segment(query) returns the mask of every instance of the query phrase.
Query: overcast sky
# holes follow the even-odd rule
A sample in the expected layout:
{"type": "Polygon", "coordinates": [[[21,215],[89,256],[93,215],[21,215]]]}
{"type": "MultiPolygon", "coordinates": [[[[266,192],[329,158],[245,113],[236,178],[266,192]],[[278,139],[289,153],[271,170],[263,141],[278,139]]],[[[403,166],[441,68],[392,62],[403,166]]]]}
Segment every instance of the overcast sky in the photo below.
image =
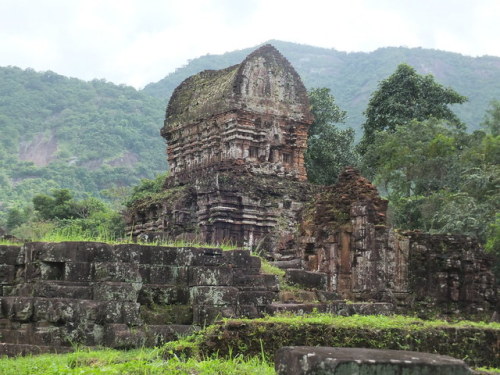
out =
{"type": "Polygon", "coordinates": [[[149,82],[157,81],[194,58],[207,54],[216,54],[254,46],[271,39],[275,39],[346,51],[370,51],[387,46],[403,46],[441,49],[472,56],[491,55],[500,57],[500,0],[171,0],[0,0],[0,66],[11,65],[38,70],[51,70],[58,73],[87,80],[100,78],[141,88],[149,82]]]}

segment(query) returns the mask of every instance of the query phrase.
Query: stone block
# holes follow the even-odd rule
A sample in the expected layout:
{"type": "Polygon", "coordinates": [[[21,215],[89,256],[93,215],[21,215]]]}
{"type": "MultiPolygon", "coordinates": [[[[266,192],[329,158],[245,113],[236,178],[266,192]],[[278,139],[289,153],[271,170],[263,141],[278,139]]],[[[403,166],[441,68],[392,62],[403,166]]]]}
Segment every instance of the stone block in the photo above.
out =
{"type": "Polygon", "coordinates": [[[139,264],[138,267],[139,274],[141,278],[141,281],[145,284],[150,284],[151,282],[151,267],[153,267],[149,264],[139,264]]]}
{"type": "Polygon", "coordinates": [[[142,265],[156,264],[160,264],[162,263],[158,260],[161,260],[162,254],[162,248],[157,246],[151,246],[141,245],[139,251],[139,263],[142,265]]]}
{"type": "Polygon", "coordinates": [[[308,271],[297,269],[287,269],[285,275],[287,282],[301,286],[307,288],[325,290],[327,289],[327,275],[323,273],[317,272],[308,271]]]}
{"type": "Polygon", "coordinates": [[[139,290],[141,289],[142,285],[141,283],[108,282],[107,282],[100,282],[96,283],[92,286],[93,296],[93,300],[110,301],[119,301],[136,302],[138,297],[139,290]]]}
{"type": "Polygon", "coordinates": [[[30,321],[33,316],[33,303],[34,299],[31,297],[1,297],[1,307],[2,315],[7,318],[13,321],[24,322],[30,321]]]}
{"type": "Polygon", "coordinates": [[[471,375],[471,371],[462,360],[440,355],[426,353],[406,351],[353,348],[307,347],[283,347],[276,352],[275,359],[275,368],[278,375],[322,375],[326,374],[341,375],[361,374],[370,375],[385,374],[426,375],[430,374],[449,375],[471,375]]]}
{"type": "Polygon", "coordinates": [[[56,324],[61,324],[78,321],[80,319],[81,313],[80,315],[81,307],[80,300],[70,299],[39,298],[38,298],[35,298],[33,304],[34,313],[32,318],[36,321],[44,321],[56,324]]]}
{"type": "Polygon", "coordinates": [[[148,325],[183,324],[193,324],[193,307],[190,305],[166,305],[160,306],[156,305],[151,307],[143,306],[140,307],[140,315],[144,323],[148,325]]]}
{"type": "Polygon", "coordinates": [[[121,310],[121,322],[130,326],[139,326],[143,324],[140,314],[140,304],[135,302],[121,302],[122,309],[121,310]]]}
{"type": "Polygon", "coordinates": [[[79,321],[72,324],[59,327],[61,332],[62,337],[66,340],[68,345],[76,343],[87,346],[103,346],[104,330],[104,326],[93,322],[87,321],[79,321]]]}
{"type": "Polygon", "coordinates": [[[115,249],[113,245],[102,243],[92,242],[88,242],[83,244],[83,248],[92,254],[91,261],[96,262],[101,262],[108,263],[119,262],[120,258],[115,249]]]}
{"type": "Polygon", "coordinates": [[[154,265],[150,265],[150,275],[149,282],[152,284],[177,285],[182,286],[187,285],[188,281],[188,273],[187,267],[176,266],[154,265]]]}
{"type": "Polygon", "coordinates": [[[96,316],[95,317],[95,322],[102,325],[112,323],[118,323],[123,324],[122,313],[123,307],[122,302],[114,301],[95,301],[99,303],[91,306],[96,308],[92,315],[96,316]]]}
{"type": "Polygon", "coordinates": [[[197,249],[193,249],[192,256],[189,264],[193,266],[219,266],[227,263],[227,259],[224,255],[225,253],[222,249],[218,248],[201,248],[197,249]]]}
{"type": "Polygon", "coordinates": [[[17,259],[21,251],[21,247],[19,246],[4,245],[0,245],[0,264],[10,265],[14,265],[17,263],[17,259]]]}
{"type": "Polygon", "coordinates": [[[109,324],[105,326],[104,335],[104,345],[110,347],[118,349],[129,349],[136,348],[144,346],[146,339],[146,334],[142,329],[133,327],[131,328],[124,324],[109,324]]]}
{"type": "Polygon", "coordinates": [[[15,265],[5,264],[0,264],[0,284],[10,284],[14,281],[16,272],[15,267],[15,265]]]}
{"type": "Polygon", "coordinates": [[[92,299],[92,289],[88,284],[84,283],[73,283],[61,281],[41,281],[34,284],[32,293],[34,297],[55,298],[84,299],[92,299]]]}
{"type": "Polygon", "coordinates": [[[141,259],[142,251],[142,246],[137,244],[119,244],[113,246],[113,250],[115,261],[129,263],[140,263],[141,259]]]}
{"type": "Polygon", "coordinates": [[[63,280],[65,271],[65,263],[63,262],[41,261],[38,263],[40,272],[40,278],[43,280],[63,280]]]}
{"type": "Polygon", "coordinates": [[[74,351],[74,348],[70,346],[47,346],[24,344],[0,343],[0,356],[6,356],[10,357],[30,355],[36,355],[46,353],[66,353],[74,351]]]}
{"type": "Polygon", "coordinates": [[[261,274],[251,274],[249,275],[242,272],[235,272],[233,279],[233,285],[236,286],[241,290],[258,290],[279,291],[279,281],[277,275],[261,274]]]}
{"type": "Polygon", "coordinates": [[[93,262],[93,281],[103,281],[126,282],[141,282],[138,264],[115,262],[110,263],[106,262],[93,262]]]}
{"type": "Polygon", "coordinates": [[[85,262],[68,262],[64,264],[64,274],[63,278],[65,281],[80,282],[86,282],[91,281],[92,277],[92,267],[91,263],[85,262]]]}
{"type": "Polygon", "coordinates": [[[230,251],[226,251],[223,255],[227,263],[228,264],[235,268],[242,268],[248,271],[246,273],[253,273],[252,270],[259,270],[261,266],[261,262],[260,258],[251,255],[250,250],[232,250],[230,251]]]}
{"type": "Polygon", "coordinates": [[[197,286],[191,288],[190,292],[191,296],[191,300],[194,305],[213,305],[217,306],[234,305],[236,304],[239,292],[237,288],[224,286],[197,286]]]}
{"type": "Polygon", "coordinates": [[[278,293],[270,291],[242,291],[238,293],[238,304],[243,305],[248,305],[263,306],[271,304],[278,297],[278,293]]]}
{"type": "Polygon", "coordinates": [[[233,284],[233,268],[226,266],[212,267],[214,266],[206,266],[202,267],[189,267],[189,286],[214,286],[218,285],[223,286],[228,286],[233,284]]]}
{"type": "Polygon", "coordinates": [[[80,242],[64,242],[56,243],[32,242],[25,245],[27,257],[31,262],[41,261],[44,262],[51,262],[62,263],[72,261],[86,261],[88,257],[88,254],[84,252],[80,252],[79,246],[80,242]]]}
{"type": "Polygon", "coordinates": [[[252,305],[238,305],[236,309],[237,316],[243,318],[255,319],[263,316],[262,310],[260,307],[252,305]]]}
{"type": "Polygon", "coordinates": [[[160,284],[145,284],[139,292],[138,301],[139,303],[149,306],[155,304],[159,305],[184,304],[190,304],[190,292],[188,287],[167,286],[160,284]]]}
{"type": "Polygon", "coordinates": [[[197,305],[193,305],[193,323],[201,326],[205,326],[223,318],[233,318],[237,316],[234,306],[225,306],[197,305]]]}

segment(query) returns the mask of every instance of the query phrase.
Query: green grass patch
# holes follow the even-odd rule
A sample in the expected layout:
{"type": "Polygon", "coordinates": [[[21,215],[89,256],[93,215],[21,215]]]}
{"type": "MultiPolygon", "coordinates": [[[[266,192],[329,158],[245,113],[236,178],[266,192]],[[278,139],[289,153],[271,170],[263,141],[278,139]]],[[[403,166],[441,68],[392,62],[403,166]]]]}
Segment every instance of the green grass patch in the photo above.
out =
{"type": "Polygon", "coordinates": [[[273,365],[257,357],[246,359],[240,356],[223,359],[216,356],[200,360],[190,359],[181,359],[174,356],[165,360],[160,349],[143,349],[128,351],[106,350],[78,350],[74,353],[58,355],[52,354],[12,358],[0,358],[0,375],[26,375],[93,374],[126,374],[130,375],[181,374],[265,374],[275,374],[273,365]]]}
{"type": "MultiPolygon", "coordinates": [[[[471,328],[480,328],[500,330],[500,323],[490,322],[479,322],[462,320],[453,322],[442,320],[424,320],[419,318],[399,315],[386,316],[384,315],[355,315],[347,317],[322,313],[316,313],[303,315],[299,315],[287,313],[284,313],[257,319],[238,319],[238,321],[245,322],[280,323],[292,325],[315,324],[324,324],[333,325],[343,328],[367,328],[376,329],[403,328],[415,330],[440,327],[471,328]]],[[[232,319],[226,319],[227,323],[232,319]]]]}
{"type": "Polygon", "coordinates": [[[20,246],[24,243],[21,242],[11,241],[4,239],[0,239],[0,245],[9,246],[20,246]]]}
{"type": "Polygon", "coordinates": [[[263,352],[271,362],[275,352],[283,346],[302,346],[362,347],[366,348],[416,351],[447,355],[464,360],[471,366],[479,366],[500,367],[500,359],[497,342],[500,338],[500,323],[473,322],[469,321],[449,322],[441,320],[424,320],[417,318],[402,316],[364,316],[356,315],[347,317],[316,313],[308,315],[298,316],[286,314],[258,319],[228,319],[208,327],[195,339],[198,356],[209,356],[215,353],[221,356],[234,355],[257,356],[263,352]]]}
{"type": "Polygon", "coordinates": [[[302,290],[301,288],[290,284],[286,281],[285,276],[285,270],[279,268],[273,265],[267,260],[261,256],[257,254],[261,260],[261,273],[266,274],[270,274],[278,276],[278,281],[280,286],[280,290],[285,291],[298,291],[302,290]]]}
{"type": "Polygon", "coordinates": [[[135,244],[153,246],[158,246],[173,247],[216,248],[222,249],[224,251],[237,249],[238,247],[231,243],[212,244],[178,240],[158,240],[150,242],[136,242],[129,238],[117,238],[105,232],[100,233],[96,235],[90,232],[80,230],[74,227],[66,227],[54,230],[39,239],[40,242],[100,242],[114,245],[117,244],[135,244]]]}

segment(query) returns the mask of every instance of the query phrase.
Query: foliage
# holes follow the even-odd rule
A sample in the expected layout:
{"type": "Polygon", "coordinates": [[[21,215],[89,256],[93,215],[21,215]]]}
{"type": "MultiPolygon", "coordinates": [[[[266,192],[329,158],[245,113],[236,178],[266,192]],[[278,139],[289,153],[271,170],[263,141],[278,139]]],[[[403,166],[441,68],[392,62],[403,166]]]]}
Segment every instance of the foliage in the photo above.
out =
{"type": "Polygon", "coordinates": [[[141,93],[132,88],[99,80],[88,82],[62,76],[52,72],[36,72],[31,69],[22,70],[14,67],[0,68],[0,170],[0,221],[6,220],[8,210],[24,205],[35,195],[45,193],[55,188],[72,190],[78,198],[86,193],[102,199],[101,190],[130,185],[142,178],[149,178],[166,169],[163,140],[159,135],[165,105],[163,101],[141,93]]]}
{"type": "Polygon", "coordinates": [[[486,129],[487,133],[493,136],[497,136],[500,135],[500,100],[493,100],[490,104],[490,108],[486,112],[485,118],[481,124],[484,129],[486,129]]]}
{"type": "Polygon", "coordinates": [[[169,174],[169,172],[159,174],[153,179],[141,179],[140,183],[132,188],[132,192],[126,201],[125,206],[129,207],[133,206],[135,202],[149,198],[154,195],[162,192],[164,187],[165,181],[169,174]]]}
{"type": "Polygon", "coordinates": [[[88,197],[78,200],[74,198],[74,193],[67,189],[53,189],[49,195],[45,194],[36,195],[33,199],[34,212],[28,208],[21,209],[14,209],[9,211],[9,217],[19,217],[15,212],[24,212],[28,214],[20,220],[11,220],[12,225],[8,228],[16,237],[27,240],[38,240],[52,236],[72,236],[76,234],[88,239],[95,238],[114,238],[122,237],[124,233],[124,224],[122,216],[102,201],[93,197],[88,197]]]}
{"type": "Polygon", "coordinates": [[[374,178],[376,183],[386,194],[390,202],[392,224],[403,229],[414,229],[442,233],[458,233],[476,236],[484,243],[488,237],[488,229],[500,207],[500,175],[499,160],[495,155],[500,153],[500,137],[495,137],[478,131],[472,134],[468,134],[443,121],[429,120],[423,122],[413,121],[404,126],[397,126],[393,132],[378,132],[373,143],[368,147],[363,159],[363,168],[366,174],[374,178]]]}
{"type": "Polygon", "coordinates": [[[460,121],[447,105],[466,102],[466,98],[450,88],[447,88],[434,81],[433,75],[420,76],[410,65],[400,64],[394,73],[379,84],[378,88],[371,96],[365,114],[367,119],[363,125],[364,134],[359,149],[364,154],[368,147],[375,139],[375,133],[384,131],[393,132],[399,126],[407,124],[413,120],[422,121],[433,118],[447,120],[457,126],[461,125],[460,121]]]}
{"type": "Polygon", "coordinates": [[[351,128],[340,130],[334,124],[344,122],[347,116],[346,112],[341,110],[336,103],[328,88],[316,88],[309,91],[309,99],[311,106],[311,111],[315,118],[314,123],[309,127],[307,149],[304,156],[309,180],[314,183],[326,185],[334,184],[339,174],[344,167],[349,165],[353,165],[357,163],[357,158],[354,152],[353,144],[354,140],[354,132],[351,128]]]}
{"type": "Polygon", "coordinates": [[[95,374],[146,374],[150,375],[161,374],[211,374],[234,374],[238,375],[253,374],[274,374],[274,365],[257,357],[244,359],[240,356],[232,358],[222,359],[215,356],[201,360],[189,359],[184,360],[174,357],[168,360],[164,360],[159,349],[145,349],[122,351],[109,349],[97,350],[90,350],[80,349],[73,353],[59,355],[51,354],[13,358],[0,358],[0,373],[4,375],[24,375],[95,374]]]}

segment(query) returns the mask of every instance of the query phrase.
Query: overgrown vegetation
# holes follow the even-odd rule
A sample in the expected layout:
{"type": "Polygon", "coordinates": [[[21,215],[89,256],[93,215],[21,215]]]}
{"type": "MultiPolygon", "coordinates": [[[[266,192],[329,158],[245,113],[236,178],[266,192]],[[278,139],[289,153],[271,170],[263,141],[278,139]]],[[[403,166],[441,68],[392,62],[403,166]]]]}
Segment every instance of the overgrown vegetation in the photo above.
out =
{"type": "Polygon", "coordinates": [[[80,349],[73,353],[60,355],[45,355],[14,358],[0,358],[0,374],[5,375],[49,375],[72,374],[77,375],[117,374],[140,375],[170,374],[174,375],[189,374],[211,375],[216,374],[254,375],[267,374],[275,374],[274,366],[258,357],[244,359],[240,356],[222,359],[215,356],[201,360],[189,359],[182,360],[176,357],[165,360],[161,349],[145,349],[126,351],[121,351],[108,349],[104,350],[90,350],[80,349]]]}

